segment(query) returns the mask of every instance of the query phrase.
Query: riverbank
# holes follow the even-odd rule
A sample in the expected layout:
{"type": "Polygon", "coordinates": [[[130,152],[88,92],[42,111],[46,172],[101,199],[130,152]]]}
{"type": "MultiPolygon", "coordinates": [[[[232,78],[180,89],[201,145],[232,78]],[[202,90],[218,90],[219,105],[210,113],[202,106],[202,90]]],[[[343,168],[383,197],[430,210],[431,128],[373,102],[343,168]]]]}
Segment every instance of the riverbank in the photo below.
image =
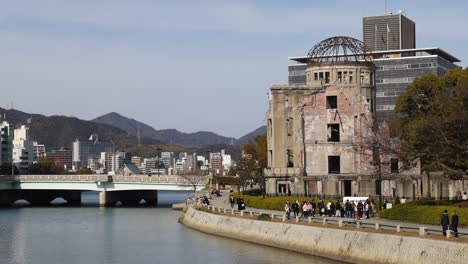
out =
{"type": "Polygon", "coordinates": [[[188,227],[211,234],[260,244],[327,258],[354,263],[366,262],[371,263],[454,263],[468,263],[468,244],[447,241],[427,239],[416,237],[364,232],[352,230],[325,228],[288,223],[256,220],[236,217],[206,212],[189,207],[185,215],[181,218],[181,222],[188,227]]]}

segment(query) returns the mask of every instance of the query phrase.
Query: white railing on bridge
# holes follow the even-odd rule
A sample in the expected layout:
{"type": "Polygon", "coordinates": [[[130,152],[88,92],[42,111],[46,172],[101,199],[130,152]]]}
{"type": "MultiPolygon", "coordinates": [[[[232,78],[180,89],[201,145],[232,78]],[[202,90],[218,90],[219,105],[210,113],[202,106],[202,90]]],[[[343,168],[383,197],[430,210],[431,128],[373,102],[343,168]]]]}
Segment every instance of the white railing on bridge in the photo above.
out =
{"type": "Polygon", "coordinates": [[[19,175],[17,176],[0,176],[0,181],[34,182],[45,182],[56,181],[63,182],[61,181],[72,182],[113,182],[146,183],[161,183],[194,184],[199,185],[208,183],[208,176],[188,176],[184,177],[175,175],[162,175],[158,176],[138,175],[127,176],[113,175],[112,176],[108,175],[19,175]]]}

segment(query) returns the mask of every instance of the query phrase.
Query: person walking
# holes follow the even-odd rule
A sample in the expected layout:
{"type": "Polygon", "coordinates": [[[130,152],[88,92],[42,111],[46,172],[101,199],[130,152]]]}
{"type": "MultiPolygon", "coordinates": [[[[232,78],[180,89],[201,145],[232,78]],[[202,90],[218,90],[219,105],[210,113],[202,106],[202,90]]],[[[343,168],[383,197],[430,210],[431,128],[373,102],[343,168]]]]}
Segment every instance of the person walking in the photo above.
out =
{"type": "Polygon", "coordinates": [[[287,219],[290,220],[290,213],[291,207],[289,201],[287,201],[284,208],[286,215],[287,219]]]}
{"type": "Polygon", "coordinates": [[[454,234],[454,237],[458,237],[458,225],[459,219],[457,213],[456,215],[456,211],[454,211],[452,215],[451,224],[451,229],[454,234]]]}
{"type": "Polygon", "coordinates": [[[292,208],[293,206],[294,217],[298,216],[299,214],[299,204],[298,200],[294,200],[296,201],[294,202],[292,208]]]}
{"type": "Polygon", "coordinates": [[[449,217],[447,213],[447,210],[444,210],[443,214],[441,218],[441,223],[442,227],[443,235],[446,236],[446,232],[448,228],[449,222],[449,217]]]}
{"type": "Polygon", "coordinates": [[[308,216],[308,207],[306,202],[304,202],[302,206],[302,215],[304,219],[305,217],[305,220],[308,216]]]}
{"type": "Polygon", "coordinates": [[[234,196],[231,195],[229,199],[230,199],[230,202],[231,210],[234,206],[235,201],[234,196]]]}

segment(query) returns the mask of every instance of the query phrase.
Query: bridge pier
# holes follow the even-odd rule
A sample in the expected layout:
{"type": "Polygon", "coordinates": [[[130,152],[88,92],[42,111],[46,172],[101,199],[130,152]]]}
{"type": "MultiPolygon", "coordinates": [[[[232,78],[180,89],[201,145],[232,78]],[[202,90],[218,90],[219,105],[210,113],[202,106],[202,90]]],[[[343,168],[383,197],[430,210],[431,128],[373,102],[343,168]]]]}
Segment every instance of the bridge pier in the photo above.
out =
{"type": "Polygon", "coordinates": [[[0,206],[9,206],[13,204],[16,201],[23,198],[21,196],[21,191],[15,190],[1,190],[0,193],[0,206]]]}
{"type": "Polygon", "coordinates": [[[81,195],[81,191],[68,191],[61,197],[67,201],[67,204],[72,205],[81,205],[82,200],[81,195]]]}
{"type": "Polygon", "coordinates": [[[133,190],[129,191],[103,191],[99,193],[99,206],[112,206],[116,204],[119,200],[123,205],[128,206],[135,206],[139,204],[142,199],[149,205],[157,205],[158,198],[157,197],[157,191],[147,190],[137,191],[139,190],[133,190]]]}

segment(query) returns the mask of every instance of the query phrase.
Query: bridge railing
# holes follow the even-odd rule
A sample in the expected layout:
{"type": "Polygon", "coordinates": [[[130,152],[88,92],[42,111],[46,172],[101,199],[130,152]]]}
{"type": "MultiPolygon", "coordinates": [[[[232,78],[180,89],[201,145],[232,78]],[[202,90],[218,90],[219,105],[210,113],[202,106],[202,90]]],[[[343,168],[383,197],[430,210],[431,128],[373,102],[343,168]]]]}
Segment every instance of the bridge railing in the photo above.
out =
{"type": "Polygon", "coordinates": [[[18,175],[16,176],[0,176],[0,181],[32,182],[66,181],[95,182],[118,182],[141,183],[168,183],[189,184],[196,183],[196,185],[200,185],[208,183],[208,176],[188,176],[187,179],[181,176],[173,175],[162,175],[158,176],[138,175],[125,176],[117,175],[18,175]],[[193,177],[192,181],[188,180],[189,177],[193,177]]]}

